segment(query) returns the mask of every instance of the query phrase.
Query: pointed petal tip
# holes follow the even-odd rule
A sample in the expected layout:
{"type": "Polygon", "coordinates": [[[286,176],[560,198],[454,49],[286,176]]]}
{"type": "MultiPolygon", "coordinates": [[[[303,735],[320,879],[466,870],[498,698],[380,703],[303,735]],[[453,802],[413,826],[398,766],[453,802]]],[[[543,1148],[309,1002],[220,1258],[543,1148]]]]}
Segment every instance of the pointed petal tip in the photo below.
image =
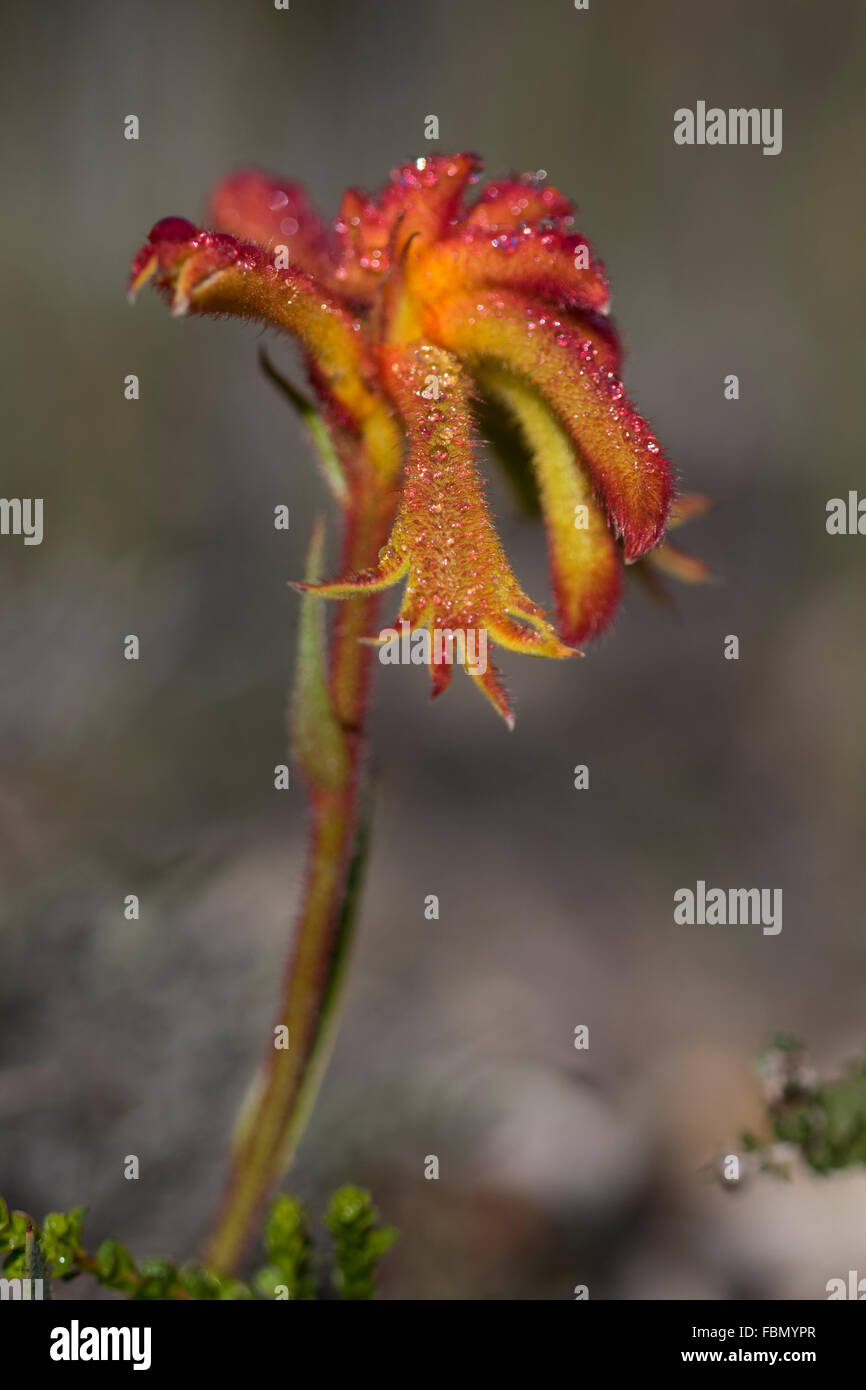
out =
{"type": "Polygon", "coordinates": [[[654,568],[684,583],[696,585],[716,583],[720,583],[720,577],[702,560],[667,542],[650,552],[646,558],[654,568]]]}
{"type": "Polygon", "coordinates": [[[710,496],[696,493],[685,493],[675,496],[669,511],[667,522],[668,529],[681,525],[693,519],[706,515],[714,507],[714,500],[710,496]]]}
{"type": "Polygon", "coordinates": [[[526,655],[557,659],[565,659],[584,654],[562,641],[553,628],[543,619],[532,624],[521,624],[508,617],[487,621],[492,639],[505,649],[526,655]]]}
{"type": "Polygon", "coordinates": [[[302,593],[310,593],[326,599],[346,599],[380,592],[398,582],[402,575],[376,574],[369,577],[342,579],[323,583],[311,584],[291,580],[289,585],[302,593]]]}
{"type": "Polygon", "coordinates": [[[484,672],[473,672],[467,668],[467,673],[485,697],[500,716],[509,731],[513,731],[515,723],[515,717],[505,690],[499,678],[499,674],[494,666],[489,665],[484,672]]]}
{"type": "Polygon", "coordinates": [[[568,647],[571,655],[582,657],[586,655],[581,645],[599,637],[610,625],[614,617],[620,594],[619,586],[616,587],[615,602],[607,604],[603,607],[583,603],[577,612],[569,612],[563,604],[558,604],[559,614],[558,628],[561,639],[568,647]]]}
{"type": "Polygon", "coordinates": [[[622,527],[618,527],[619,537],[623,542],[623,560],[626,565],[632,565],[643,558],[662,542],[666,527],[670,502],[666,500],[661,503],[655,523],[650,527],[637,528],[633,526],[626,532],[622,527]]]}
{"type": "Polygon", "coordinates": [[[146,245],[134,260],[127,291],[127,300],[130,305],[134,304],[139,292],[151,279],[155,273],[158,265],[158,254],[146,245]]]}
{"type": "Polygon", "coordinates": [[[441,662],[432,662],[430,667],[431,681],[431,700],[436,699],[443,694],[450,684],[453,668],[449,663],[441,662]]]}

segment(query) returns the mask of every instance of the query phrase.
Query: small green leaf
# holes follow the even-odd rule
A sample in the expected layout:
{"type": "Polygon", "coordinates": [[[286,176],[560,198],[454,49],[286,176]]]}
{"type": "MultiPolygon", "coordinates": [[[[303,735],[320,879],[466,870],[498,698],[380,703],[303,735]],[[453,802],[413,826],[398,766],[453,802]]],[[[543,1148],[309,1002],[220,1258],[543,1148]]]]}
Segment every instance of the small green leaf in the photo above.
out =
{"type": "Polygon", "coordinates": [[[327,485],[340,505],[346,507],[349,497],[349,486],[341,463],[323,418],[301,391],[274,367],[265,349],[261,347],[259,354],[260,365],[270,380],[282,391],[306,424],[317,451],[327,485]]]}
{"type": "Polygon", "coordinates": [[[132,1294],[138,1286],[138,1271],[130,1254],[118,1241],[107,1239],[101,1244],[96,1254],[97,1268],[97,1276],[101,1283],[118,1291],[132,1294]]]}
{"type": "Polygon", "coordinates": [[[86,1210],[84,1206],[77,1206],[67,1213],[61,1212],[51,1212],[46,1215],[42,1229],[41,1244],[45,1259],[55,1276],[59,1276],[68,1271],[75,1265],[82,1242],[81,1229],[86,1210]]]}
{"type": "MultiPolygon", "coordinates": [[[[292,743],[295,756],[313,786],[325,790],[342,786],[348,774],[348,754],[345,735],[335,714],[329,691],[325,653],[323,601],[312,594],[303,594],[301,601],[297,670],[292,710],[292,743]]],[[[314,526],[308,553],[305,577],[307,583],[317,583],[321,577],[324,540],[324,523],[320,518],[314,526]]]]}
{"type": "Polygon", "coordinates": [[[379,1214],[374,1206],[369,1192],[347,1184],[332,1195],[324,1221],[333,1235],[336,1268],[332,1277],[334,1285],[341,1298],[348,1300],[371,1300],[375,1295],[375,1274],[379,1259],[398,1237],[395,1229],[377,1227],[379,1214]]]}
{"type": "Polygon", "coordinates": [[[315,1299],[315,1284],[313,1250],[305,1216],[299,1201],[282,1193],[273,1204],[265,1227],[265,1244],[270,1263],[259,1271],[254,1281],[255,1289],[265,1298],[274,1299],[278,1286],[286,1286],[290,1299],[308,1301],[315,1299]]]}
{"type": "Polygon", "coordinates": [[[156,1259],[144,1261],[139,1265],[139,1272],[142,1277],[141,1283],[133,1295],[134,1301],[165,1301],[171,1299],[173,1287],[179,1283],[178,1272],[175,1266],[167,1261],[156,1259]]]}
{"type": "Polygon", "coordinates": [[[13,1211],[8,1214],[8,1221],[0,1237],[0,1251],[8,1251],[2,1267],[7,1277],[25,1277],[25,1256],[28,1225],[32,1220],[25,1212],[13,1211]]]}
{"type": "Polygon", "coordinates": [[[220,1299],[220,1280],[211,1272],[198,1266],[190,1265],[184,1265],[178,1272],[179,1282],[187,1291],[192,1299],[200,1301],[215,1301],[220,1299]]]}
{"type": "Polygon", "coordinates": [[[219,1297],[221,1301],[248,1301],[253,1299],[254,1295],[248,1286],[237,1280],[224,1280],[221,1285],[219,1297]]]}

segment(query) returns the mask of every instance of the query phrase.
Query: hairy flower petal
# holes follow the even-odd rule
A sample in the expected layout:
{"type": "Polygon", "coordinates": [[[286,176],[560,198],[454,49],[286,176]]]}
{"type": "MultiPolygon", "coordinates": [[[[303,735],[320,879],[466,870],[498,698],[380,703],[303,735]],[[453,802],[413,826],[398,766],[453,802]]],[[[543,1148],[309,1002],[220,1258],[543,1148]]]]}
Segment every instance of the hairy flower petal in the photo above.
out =
{"type": "Polygon", "coordinates": [[[526,309],[524,301],[505,292],[480,291],[447,299],[426,314],[430,337],[455,353],[477,363],[491,359],[532,381],[550,403],[575,443],[614,528],[624,539],[626,560],[637,558],[661,540],[672,495],[670,469],[647,424],[627,401],[620,379],[603,365],[593,344],[558,325],[548,313],[526,309]]]}
{"type": "Polygon", "coordinates": [[[431,240],[444,235],[451,222],[456,216],[467,187],[477,176],[483,164],[476,154],[462,153],[454,156],[436,155],[421,158],[407,163],[394,170],[380,198],[380,205],[386,217],[392,221],[406,217],[408,234],[417,233],[431,240]]]}
{"type": "Polygon", "coordinates": [[[263,250],[226,234],[206,232],[181,219],[171,218],[156,224],[134,261],[129,290],[134,294],[150,277],[171,302],[173,314],[201,313],[227,314],[256,319],[284,329],[297,338],[308,355],[314,385],[341,409],[344,423],[362,432],[375,443],[375,452],[385,473],[399,467],[399,439],[383,397],[367,385],[373,374],[366,360],[366,345],[359,326],[343,305],[310,277],[295,268],[277,269],[263,250]]]}
{"type": "Polygon", "coordinates": [[[564,641],[577,645],[598,635],[613,617],[622,587],[622,557],[603,513],[594,500],[588,478],[577,459],[574,445],[539,394],[518,377],[498,369],[486,369],[481,379],[486,391],[496,395],[511,412],[523,433],[532,458],[547,530],[553,589],[564,641]]]}
{"type": "MultiPolygon", "coordinates": [[[[431,634],[462,633],[464,654],[471,640],[478,644],[481,632],[508,648],[530,654],[557,657],[573,655],[545,620],[541,609],[523,592],[511,571],[490,517],[474,460],[467,383],[457,360],[437,348],[422,344],[381,350],[384,379],[402,418],[407,438],[406,480],[395,525],[375,572],[341,579],[316,588],[323,597],[338,597],[383,588],[406,577],[406,587],[399,617],[413,629],[426,626],[431,634]]],[[[504,696],[495,680],[467,659],[462,663],[500,710],[504,696]]],[[[448,678],[433,670],[434,690],[443,689],[448,678]]]]}
{"type": "Polygon", "coordinates": [[[534,177],[520,178],[513,177],[489,183],[481,190],[478,200],[468,212],[464,221],[467,227],[485,230],[518,227],[522,224],[536,225],[540,221],[564,224],[573,222],[573,207],[570,201],[555,188],[534,177]]]}
{"type": "Polygon", "coordinates": [[[425,297],[434,298],[443,293],[453,293],[460,285],[503,286],[558,306],[587,310],[600,314],[607,313],[610,301],[609,288],[603,266],[590,255],[588,245],[582,236],[554,230],[536,230],[527,226],[521,230],[514,229],[490,231],[466,230],[434,245],[416,259],[413,286],[425,297]]]}
{"type": "Polygon", "coordinates": [[[280,179],[255,169],[239,170],[222,181],[213,189],[209,202],[211,222],[216,229],[233,235],[242,241],[255,243],[269,252],[277,245],[285,245],[292,266],[329,284],[333,279],[335,268],[328,230],[310,202],[304,189],[296,183],[280,179]]]}
{"type": "Polygon", "coordinates": [[[477,156],[465,153],[454,156],[435,155],[410,162],[392,171],[389,183],[379,195],[373,197],[358,189],[347,189],[335,224],[339,251],[338,279],[348,294],[372,297],[383,274],[398,261],[405,247],[415,235],[432,242],[443,236],[457,213],[465,190],[481,166],[477,156]]]}
{"type": "Polygon", "coordinates": [[[404,349],[386,348],[381,352],[386,383],[403,419],[408,447],[404,494],[395,530],[387,551],[410,560],[410,576],[403,612],[413,622],[430,604],[434,625],[468,628],[499,624],[510,646],[547,655],[570,655],[545,621],[541,609],[525,595],[511,572],[489,514],[474,457],[467,383],[459,364],[452,356],[426,344],[404,349]],[[515,624],[508,615],[524,620],[515,624]]]}
{"type": "Polygon", "coordinates": [[[486,671],[477,673],[470,672],[478,688],[493,706],[503,719],[510,731],[514,729],[515,722],[514,716],[509,699],[498,670],[493,664],[489,662],[486,671]]]}

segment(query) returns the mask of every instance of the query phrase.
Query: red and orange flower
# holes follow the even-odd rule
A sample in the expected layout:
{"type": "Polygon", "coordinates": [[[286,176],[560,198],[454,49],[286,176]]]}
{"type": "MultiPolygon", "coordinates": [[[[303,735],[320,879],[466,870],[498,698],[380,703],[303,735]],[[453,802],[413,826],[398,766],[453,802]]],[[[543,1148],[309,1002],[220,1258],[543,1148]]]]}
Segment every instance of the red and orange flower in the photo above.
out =
{"type": "MultiPolygon", "coordinates": [[[[258,319],[286,330],[300,342],[324,419],[344,469],[351,534],[385,527],[366,569],[352,569],[364,546],[347,545],[350,573],[317,589],[324,597],[347,598],[406,581],[400,616],[414,629],[483,630],[504,648],[562,658],[606,627],[618,605],[624,565],[652,553],[682,578],[703,579],[704,567],[662,543],[674,496],[669,465],[653,433],[627,399],[620,379],[620,347],[608,316],[609,292],[605,271],[575,227],[572,204],[537,176],[490,182],[466,205],[481,166],[476,156],[425,157],[396,169],[378,198],[350,189],[329,233],[298,186],[254,172],[239,173],[219,186],[211,202],[212,232],[175,217],[158,222],[132,264],[131,292],[153,277],[176,313],[226,313],[258,319]],[[523,592],[508,563],[491,517],[476,463],[477,408],[483,400],[504,409],[529,452],[547,529],[557,625],[523,592]]],[[[509,722],[511,712],[496,671],[466,668],[509,722]]],[[[434,694],[449,684],[451,665],[432,663],[434,694]]]]}

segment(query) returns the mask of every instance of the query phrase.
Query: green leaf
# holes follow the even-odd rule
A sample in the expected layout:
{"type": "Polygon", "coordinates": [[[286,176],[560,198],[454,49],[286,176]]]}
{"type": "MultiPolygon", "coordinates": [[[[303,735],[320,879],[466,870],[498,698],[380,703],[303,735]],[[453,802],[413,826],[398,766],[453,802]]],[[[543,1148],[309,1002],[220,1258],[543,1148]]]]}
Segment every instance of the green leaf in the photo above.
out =
{"type": "Polygon", "coordinates": [[[248,1286],[237,1280],[223,1280],[221,1284],[219,1297],[220,1301],[248,1301],[253,1299],[254,1295],[248,1286]]]}
{"type": "Polygon", "coordinates": [[[103,1241],[96,1254],[98,1280],[109,1287],[121,1292],[134,1293],[138,1285],[138,1272],[134,1261],[129,1253],[118,1241],[108,1239],[103,1241]]]}
{"type": "Polygon", "coordinates": [[[321,415],[299,389],[279,372],[272,363],[264,347],[259,350],[260,365],[267,376],[287,398],[306,424],[319,457],[326,482],[333,495],[343,508],[347,505],[349,498],[349,485],[326,424],[321,415]]]}
{"type": "Polygon", "coordinates": [[[81,1229],[86,1210],[84,1206],[78,1206],[67,1212],[52,1212],[47,1214],[44,1220],[41,1238],[41,1247],[46,1261],[54,1276],[60,1276],[70,1270],[76,1263],[82,1243],[81,1229]]]}
{"type": "MultiPolygon", "coordinates": [[[[779,1141],[797,1146],[804,1161],[816,1172],[824,1173],[866,1162],[866,1072],[863,1058],[852,1062],[842,1076],[815,1082],[805,1067],[805,1049],[802,1043],[785,1035],[778,1035],[774,1041],[774,1051],[786,1060],[780,1093],[769,1105],[769,1115],[775,1136],[779,1141]]],[[[771,1052],[762,1055],[763,1069],[772,1076],[774,1072],[771,1052]]]]}
{"type": "MultiPolygon", "coordinates": [[[[294,755],[314,787],[326,790],[343,786],[348,775],[349,757],[344,733],[334,711],[328,684],[326,657],[323,601],[311,593],[302,595],[298,645],[297,673],[292,709],[292,742],[294,755]]],[[[324,523],[320,518],[314,526],[308,553],[305,577],[307,583],[316,584],[321,578],[324,541],[324,523]]]]}
{"type": "Polygon", "coordinates": [[[375,1276],[379,1259],[398,1237],[395,1229],[378,1227],[379,1214],[374,1205],[369,1192],[347,1184],[332,1195],[325,1217],[325,1223],[333,1235],[336,1268],[332,1277],[334,1285],[341,1298],[348,1300],[368,1300],[375,1297],[375,1276]]]}
{"type": "Polygon", "coordinates": [[[255,1288],[264,1298],[275,1299],[278,1287],[286,1286],[289,1299],[307,1301],[315,1299],[315,1283],[313,1249],[304,1212],[299,1202],[286,1194],[281,1194],[273,1204],[265,1228],[265,1244],[270,1263],[259,1271],[254,1281],[255,1288]]]}
{"type": "Polygon", "coordinates": [[[32,1220],[25,1212],[13,1211],[9,1214],[6,1225],[0,1236],[0,1251],[8,1251],[2,1267],[7,1277],[25,1277],[25,1255],[28,1223],[32,1220]]]}
{"type": "Polygon", "coordinates": [[[179,1283],[178,1270],[174,1265],[164,1260],[153,1259],[142,1262],[139,1266],[139,1272],[143,1278],[133,1296],[133,1301],[166,1301],[172,1298],[173,1287],[179,1283]]]}
{"type": "Polygon", "coordinates": [[[189,1293],[191,1298],[198,1301],[215,1301],[220,1299],[220,1281],[217,1276],[205,1269],[194,1265],[189,1264],[181,1267],[178,1273],[178,1278],[181,1285],[189,1293]]]}

